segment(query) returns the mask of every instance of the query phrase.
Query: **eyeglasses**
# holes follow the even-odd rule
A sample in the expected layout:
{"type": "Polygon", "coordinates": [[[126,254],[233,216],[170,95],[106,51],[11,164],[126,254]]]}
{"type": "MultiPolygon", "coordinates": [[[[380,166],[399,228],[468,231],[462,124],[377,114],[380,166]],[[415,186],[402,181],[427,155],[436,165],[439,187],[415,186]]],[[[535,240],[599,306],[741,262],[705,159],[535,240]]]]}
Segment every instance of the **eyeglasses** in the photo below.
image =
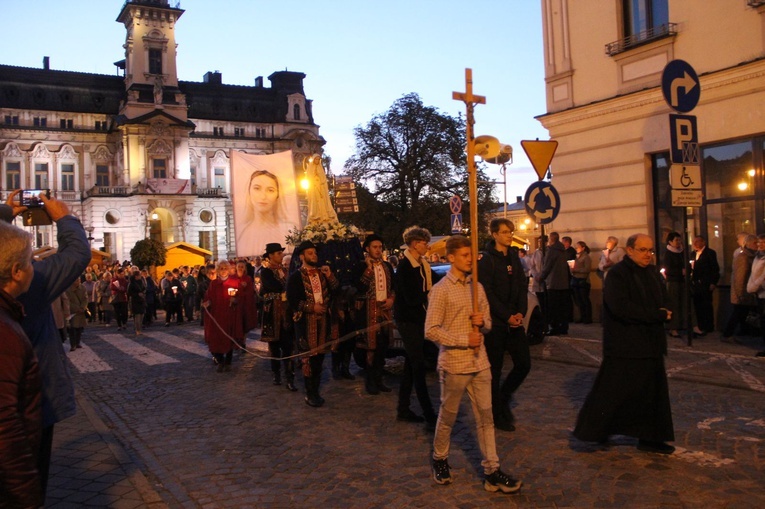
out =
{"type": "Polygon", "coordinates": [[[655,250],[654,249],[646,248],[633,248],[635,251],[641,254],[644,254],[648,253],[652,255],[655,254],[655,250]]]}

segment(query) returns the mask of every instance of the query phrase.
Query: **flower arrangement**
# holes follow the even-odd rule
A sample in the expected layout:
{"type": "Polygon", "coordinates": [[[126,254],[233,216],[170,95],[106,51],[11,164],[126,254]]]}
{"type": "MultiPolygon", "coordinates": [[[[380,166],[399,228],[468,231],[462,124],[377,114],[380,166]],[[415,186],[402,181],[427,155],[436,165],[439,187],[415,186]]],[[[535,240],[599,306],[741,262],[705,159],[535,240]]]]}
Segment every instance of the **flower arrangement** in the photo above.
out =
{"type": "Polygon", "coordinates": [[[329,241],[341,241],[356,238],[362,233],[356,226],[348,223],[342,223],[338,221],[333,221],[326,223],[310,223],[302,229],[294,228],[289,231],[285,241],[291,245],[296,246],[305,241],[310,241],[316,244],[325,243],[329,241]]]}

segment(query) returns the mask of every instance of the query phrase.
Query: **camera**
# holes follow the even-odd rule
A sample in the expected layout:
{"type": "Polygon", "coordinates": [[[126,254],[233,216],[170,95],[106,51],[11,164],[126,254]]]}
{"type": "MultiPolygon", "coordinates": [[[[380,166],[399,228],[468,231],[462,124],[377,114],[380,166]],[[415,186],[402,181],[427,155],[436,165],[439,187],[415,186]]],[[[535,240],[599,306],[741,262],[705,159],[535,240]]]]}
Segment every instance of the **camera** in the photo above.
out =
{"type": "Polygon", "coordinates": [[[21,194],[21,198],[20,205],[30,208],[44,207],[44,203],[40,197],[43,193],[46,197],[46,198],[50,199],[50,190],[23,190],[21,194]]]}

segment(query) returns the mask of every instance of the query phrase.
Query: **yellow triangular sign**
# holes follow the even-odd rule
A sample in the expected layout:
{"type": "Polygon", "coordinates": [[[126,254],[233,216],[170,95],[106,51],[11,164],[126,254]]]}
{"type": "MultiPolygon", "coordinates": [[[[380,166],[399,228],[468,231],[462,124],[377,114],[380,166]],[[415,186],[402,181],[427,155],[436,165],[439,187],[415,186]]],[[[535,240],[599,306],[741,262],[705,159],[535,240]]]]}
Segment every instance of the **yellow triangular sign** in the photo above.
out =
{"type": "Polygon", "coordinates": [[[558,142],[553,140],[546,141],[532,140],[522,140],[521,144],[525,152],[532,164],[540,180],[543,179],[549,167],[558,146],[558,142]]]}

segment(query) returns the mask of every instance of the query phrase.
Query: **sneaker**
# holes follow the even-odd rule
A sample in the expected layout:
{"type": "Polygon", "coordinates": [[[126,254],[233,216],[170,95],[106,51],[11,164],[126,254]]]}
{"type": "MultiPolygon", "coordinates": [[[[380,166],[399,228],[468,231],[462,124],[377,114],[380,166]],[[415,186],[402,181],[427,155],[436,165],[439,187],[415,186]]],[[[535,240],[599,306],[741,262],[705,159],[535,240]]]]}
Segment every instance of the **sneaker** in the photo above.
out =
{"type": "Polygon", "coordinates": [[[765,351],[760,351],[755,354],[756,357],[765,357],[765,351]]]}
{"type": "Polygon", "coordinates": [[[452,483],[452,478],[450,472],[450,468],[446,459],[440,460],[435,460],[434,458],[432,467],[433,477],[436,483],[441,485],[448,484],[452,483]]]}
{"type": "Polygon", "coordinates": [[[519,491],[522,485],[522,481],[515,479],[498,469],[491,474],[486,476],[484,482],[484,487],[486,491],[495,492],[500,490],[504,493],[515,493],[519,491]]]}
{"type": "Polygon", "coordinates": [[[670,445],[663,442],[656,442],[641,440],[639,440],[637,447],[638,450],[646,452],[650,452],[667,455],[671,454],[675,451],[675,447],[670,445]]]}

